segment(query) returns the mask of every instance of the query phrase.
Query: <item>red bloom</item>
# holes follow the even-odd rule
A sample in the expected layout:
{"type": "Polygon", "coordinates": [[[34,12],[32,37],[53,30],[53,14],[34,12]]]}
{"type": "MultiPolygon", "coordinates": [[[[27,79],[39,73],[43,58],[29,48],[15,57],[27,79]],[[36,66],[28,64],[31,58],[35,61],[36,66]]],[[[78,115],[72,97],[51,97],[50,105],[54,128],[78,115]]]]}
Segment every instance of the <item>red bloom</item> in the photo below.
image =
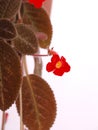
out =
{"type": "Polygon", "coordinates": [[[36,8],[40,8],[42,5],[42,3],[46,0],[29,0],[29,1],[32,5],[33,3],[36,8]]]}
{"type": "Polygon", "coordinates": [[[49,72],[53,71],[54,74],[60,76],[61,76],[65,73],[63,72],[69,72],[70,70],[70,66],[66,61],[66,60],[62,55],[61,59],[58,54],[54,54],[51,59],[51,63],[50,61],[46,66],[46,70],[49,72]]]}

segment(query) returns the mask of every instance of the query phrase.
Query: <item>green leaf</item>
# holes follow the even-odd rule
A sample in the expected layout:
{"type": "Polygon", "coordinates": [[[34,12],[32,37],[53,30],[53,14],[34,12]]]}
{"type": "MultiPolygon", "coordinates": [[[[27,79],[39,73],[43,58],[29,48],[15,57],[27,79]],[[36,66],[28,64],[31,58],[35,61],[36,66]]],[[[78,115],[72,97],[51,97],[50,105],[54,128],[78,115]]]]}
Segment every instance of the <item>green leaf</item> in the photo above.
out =
{"type": "MultiPolygon", "coordinates": [[[[26,75],[23,79],[22,94],[22,98],[23,104],[22,102],[23,112],[23,121],[25,125],[30,129],[28,130],[49,130],[52,125],[54,122],[56,114],[56,103],[53,92],[50,87],[45,80],[44,80],[40,77],[36,75],[29,75],[29,77],[31,84],[31,88],[28,83],[26,75]]],[[[17,107],[19,114],[20,112],[20,110],[19,97],[16,102],[17,107]]]]}
{"type": "Polygon", "coordinates": [[[7,39],[11,39],[15,38],[16,34],[16,30],[13,23],[7,19],[0,19],[0,38],[6,39],[9,40],[7,39]]]}
{"type": "Polygon", "coordinates": [[[0,18],[12,18],[18,11],[20,7],[22,0],[0,0],[0,18]]]}
{"type": "Polygon", "coordinates": [[[24,7],[23,20],[24,23],[27,24],[31,25],[33,30],[37,33],[41,32],[47,35],[48,38],[45,40],[39,40],[39,43],[40,47],[44,48],[48,48],[50,44],[52,36],[52,27],[50,19],[48,15],[44,9],[42,8],[38,8],[40,9],[35,8],[33,5],[28,3],[24,3],[24,7]]]}
{"type": "Polygon", "coordinates": [[[34,33],[28,26],[29,25],[20,24],[16,24],[17,35],[18,35],[13,41],[13,43],[16,49],[21,53],[27,55],[32,55],[37,52],[38,48],[38,41],[34,33]]]}
{"type": "Polygon", "coordinates": [[[4,111],[10,107],[14,102],[15,101],[19,91],[20,86],[22,79],[22,71],[21,67],[20,60],[17,54],[11,47],[11,46],[2,40],[0,40],[0,108],[3,112],[4,111]]]}

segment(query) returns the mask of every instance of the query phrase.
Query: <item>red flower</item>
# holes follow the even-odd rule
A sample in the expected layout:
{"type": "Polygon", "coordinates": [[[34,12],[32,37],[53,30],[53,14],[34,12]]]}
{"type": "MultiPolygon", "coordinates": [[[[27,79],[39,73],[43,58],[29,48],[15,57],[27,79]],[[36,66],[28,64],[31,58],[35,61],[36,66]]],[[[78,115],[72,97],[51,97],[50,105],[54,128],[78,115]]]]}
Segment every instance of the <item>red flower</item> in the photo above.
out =
{"type": "Polygon", "coordinates": [[[42,5],[42,3],[46,0],[29,0],[29,1],[32,5],[33,3],[36,8],[40,8],[42,5]]]}
{"type": "Polygon", "coordinates": [[[60,76],[61,76],[65,73],[63,72],[69,72],[70,70],[70,66],[66,61],[66,60],[62,55],[61,59],[58,54],[54,54],[51,59],[51,63],[50,61],[46,66],[46,70],[49,72],[53,71],[54,74],[60,76]]]}

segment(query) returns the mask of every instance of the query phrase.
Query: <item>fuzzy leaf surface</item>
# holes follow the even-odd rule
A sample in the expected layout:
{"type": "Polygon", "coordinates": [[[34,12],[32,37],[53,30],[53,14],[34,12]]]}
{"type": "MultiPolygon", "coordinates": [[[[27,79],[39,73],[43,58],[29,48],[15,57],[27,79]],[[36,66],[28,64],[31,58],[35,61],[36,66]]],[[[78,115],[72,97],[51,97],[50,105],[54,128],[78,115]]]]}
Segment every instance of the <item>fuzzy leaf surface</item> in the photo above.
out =
{"type": "MultiPolygon", "coordinates": [[[[29,77],[32,87],[30,88],[28,84],[27,78],[25,76],[23,79],[22,93],[23,109],[23,121],[25,125],[30,129],[28,130],[49,130],[52,125],[54,122],[56,114],[56,103],[53,92],[50,87],[45,80],[44,80],[38,76],[33,74],[34,75],[29,75],[29,77]]],[[[20,113],[19,104],[19,99],[17,99],[16,103],[19,114],[20,113]]]]}
{"type": "Polygon", "coordinates": [[[12,47],[2,40],[0,40],[0,108],[3,112],[4,111],[10,107],[14,102],[15,101],[19,91],[20,86],[22,79],[22,72],[21,67],[20,60],[17,54],[12,48],[12,47]]]}
{"type": "Polygon", "coordinates": [[[16,29],[18,34],[16,35],[18,35],[13,41],[13,43],[16,49],[21,53],[27,55],[31,55],[37,52],[38,48],[38,41],[34,33],[28,26],[29,25],[20,24],[16,24],[16,29]]]}
{"type": "Polygon", "coordinates": [[[0,18],[11,18],[17,13],[19,8],[20,8],[21,2],[23,0],[0,0],[0,18]]]}
{"type": "Polygon", "coordinates": [[[7,19],[0,19],[0,38],[7,39],[11,39],[15,38],[16,34],[16,30],[13,23],[7,19]]]}
{"type": "Polygon", "coordinates": [[[45,48],[49,47],[51,41],[52,35],[52,27],[50,19],[48,15],[44,9],[43,8],[39,8],[39,9],[34,7],[33,5],[28,3],[24,3],[24,9],[23,18],[23,22],[26,24],[32,25],[32,29],[36,32],[42,32],[46,34],[47,35],[47,39],[45,40],[39,40],[40,47],[45,48]]]}

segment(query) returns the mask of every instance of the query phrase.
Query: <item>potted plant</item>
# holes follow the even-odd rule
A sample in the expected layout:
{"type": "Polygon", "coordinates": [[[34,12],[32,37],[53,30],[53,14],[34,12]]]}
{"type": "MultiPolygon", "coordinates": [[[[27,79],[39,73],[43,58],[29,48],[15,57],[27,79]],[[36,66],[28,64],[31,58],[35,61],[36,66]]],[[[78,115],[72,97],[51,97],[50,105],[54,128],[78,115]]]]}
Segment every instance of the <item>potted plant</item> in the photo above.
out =
{"type": "Polygon", "coordinates": [[[25,130],[24,125],[30,130],[49,130],[55,121],[57,108],[54,94],[49,84],[41,77],[42,71],[42,61],[41,56],[47,56],[51,55],[51,62],[47,63],[46,68],[47,71],[50,72],[52,71],[55,75],[62,76],[64,72],[70,72],[70,67],[63,56],[60,58],[58,54],[53,49],[49,49],[52,37],[52,26],[51,21],[49,16],[51,8],[50,8],[52,0],[38,0],[40,1],[32,0],[1,0],[0,3],[0,109],[2,112],[2,126],[1,130],[5,130],[5,125],[8,115],[6,112],[12,105],[14,102],[16,105],[17,111],[20,117],[20,130],[25,130]],[[33,57],[35,62],[34,67],[34,72],[31,74],[28,73],[28,67],[26,61],[26,56],[29,55],[33,57]],[[40,48],[47,49],[47,54],[45,55],[40,54],[40,48]]]}

